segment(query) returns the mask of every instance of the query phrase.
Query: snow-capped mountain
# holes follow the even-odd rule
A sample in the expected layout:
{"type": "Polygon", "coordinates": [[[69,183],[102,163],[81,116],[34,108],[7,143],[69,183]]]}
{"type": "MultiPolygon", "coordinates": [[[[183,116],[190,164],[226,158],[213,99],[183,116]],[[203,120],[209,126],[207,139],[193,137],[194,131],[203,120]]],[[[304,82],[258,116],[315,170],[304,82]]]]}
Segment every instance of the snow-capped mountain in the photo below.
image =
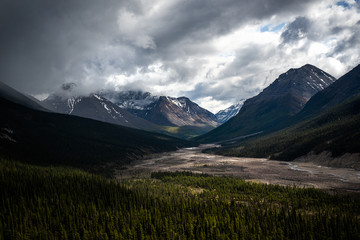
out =
{"type": "Polygon", "coordinates": [[[136,128],[140,129],[153,130],[157,128],[157,126],[143,119],[136,116],[121,108],[115,104],[103,97],[96,94],[92,94],[84,97],[76,97],[64,98],[60,96],[56,95],[51,95],[46,99],[42,101],[43,106],[55,112],[89,118],[105,122],[112,123],[124,126],[136,128]]]}
{"type": "Polygon", "coordinates": [[[152,94],[148,92],[136,91],[103,91],[99,93],[99,95],[105,97],[118,106],[124,109],[143,110],[147,108],[150,104],[158,100],[160,96],[156,96],[150,95],[152,94]]]}
{"type": "Polygon", "coordinates": [[[127,110],[135,115],[145,119],[158,125],[167,126],[196,126],[200,127],[207,126],[211,126],[216,127],[219,123],[215,115],[185,97],[180,97],[178,98],[166,96],[152,96],[149,92],[133,91],[115,92],[117,91],[108,91],[100,93],[100,94],[111,100],[118,106],[127,110]]]}
{"type": "Polygon", "coordinates": [[[237,104],[233,105],[223,110],[221,110],[217,113],[215,115],[220,123],[224,123],[228,121],[228,120],[236,115],[240,110],[244,103],[246,99],[241,99],[237,104]]]}
{"type": "Polygon", "coordinates": [[[216,116],[207,110],[201,107],[197,104],[193,102],[189,99],[185,97],[173,98],[175,97],[160,96],[158,100],[147,106],[147,109],[140,112],[138,111],[138,116],[142,117],[152,122],[160,125],[169,126],[200,126],[198,127],[207,126],[217,126],[218,122],[216,116]]]}
{"type": "Polygon", "coordinates": [[[355,96],[360,93],[360,65],[358,65],[324,90],[319,92],[311,98],[302,111],[301,115],[307,115],[316,114],[320,110],[324,110],[330,108],[355,96]]]}

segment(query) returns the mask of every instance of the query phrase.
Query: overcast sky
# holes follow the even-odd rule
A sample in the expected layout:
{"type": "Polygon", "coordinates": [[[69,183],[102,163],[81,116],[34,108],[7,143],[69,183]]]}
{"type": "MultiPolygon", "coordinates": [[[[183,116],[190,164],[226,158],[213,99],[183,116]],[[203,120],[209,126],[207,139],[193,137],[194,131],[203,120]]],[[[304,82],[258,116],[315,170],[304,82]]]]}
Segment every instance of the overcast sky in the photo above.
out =
{"type": "Polygon", "coordinates": [[[291,68],[297,68],[307,63],[313,64],[338,78],[360,63],[360,5],[358,1],[302,0],[127,0],[0,0],[0,80],[20,91],[39,97],[43,97],[50,93],[70,91],[74,94],[86,94],[101,89],[134,90],[149,91],[155,95],[186,96],[214,113],[242,99],[254,96],[273,81],[282,73],[291,68]]]}

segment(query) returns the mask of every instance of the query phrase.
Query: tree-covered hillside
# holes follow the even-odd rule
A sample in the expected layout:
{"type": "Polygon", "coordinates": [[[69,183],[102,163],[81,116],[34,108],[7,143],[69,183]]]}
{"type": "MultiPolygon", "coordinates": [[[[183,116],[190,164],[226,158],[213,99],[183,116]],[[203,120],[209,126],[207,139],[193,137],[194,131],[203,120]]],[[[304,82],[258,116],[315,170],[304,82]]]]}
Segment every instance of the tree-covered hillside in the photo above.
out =
{"type": "Polygon", "coordinates": [[[216,177],[186,173],[154,173],[151,179],[132,179],[120,183],[77,170],[61,168],[40,167],[0,160],[0,239],[177,239],[360,239],[360,200],[348,196],[344,197],[330,195],[322,191],[313,189],[302,189],[251,183],[236,178],[216,177]]]}

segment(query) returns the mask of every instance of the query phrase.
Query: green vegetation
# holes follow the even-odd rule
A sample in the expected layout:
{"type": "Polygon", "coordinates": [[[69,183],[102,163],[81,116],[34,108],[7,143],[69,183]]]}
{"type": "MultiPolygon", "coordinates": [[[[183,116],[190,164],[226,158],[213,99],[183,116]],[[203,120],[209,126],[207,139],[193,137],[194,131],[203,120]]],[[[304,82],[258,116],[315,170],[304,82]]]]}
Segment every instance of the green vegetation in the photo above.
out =
{"type": "Polygon", "coordinates": [[[190,139],[206,133],[214,129],[215,127],[209,125],[205,125],[203,126],[164,126],[162,127],[163,131],[162,133],[175,137],[181,138],[184,139],[190,139]]]}
{"type": "Polygon", "coordinates": [[[347,153],[355,153],[359,152],[360,146],[360,96],[335,107],[317,116],[290,127],[277,132],[257,137],[246,139],[238,142],[234,144],[226,145],[219,149],[213,149],[208,151],[220,154],[234,156],[259,157],[268,157],[272,159],[283,160],[291,160],[304,155],[312,151],[317,154],[323,151],[330,151],[334,157],[347,153]]]}
{"type": "Polygon", "coordinates": [[[131,179],[119,183],[115,181],[73,169],[40,167],[0,160],[0,239],[360,239],[360,201],[350,197],[333,196],[316,189],[302,189],[250,183],[235,178],[217,177],[187,173],[153,173],[151,179],[131,179]]]}

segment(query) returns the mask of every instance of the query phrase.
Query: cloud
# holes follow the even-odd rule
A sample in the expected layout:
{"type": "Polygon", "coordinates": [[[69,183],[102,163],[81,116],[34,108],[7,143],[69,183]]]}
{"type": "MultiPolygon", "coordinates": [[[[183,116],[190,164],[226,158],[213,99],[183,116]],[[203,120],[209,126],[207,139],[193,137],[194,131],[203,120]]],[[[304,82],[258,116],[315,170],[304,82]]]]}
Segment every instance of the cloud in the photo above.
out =
{"type": "Polygon", "coordinates": [[[225,0],[220,2],[215,0],[199,0],[195,1],[167,0],[144,1],[140,0],[67,0],[59,1],[37,0],[1,0],[0,17],[0,79],[18,90],[35,95],[40,95],[57,91],[68,83],[73,83],[77,86],[68,88],[72,94],[85,94],[104,88],[151,91],[155,94],[160,94],[177,96],[186,95],[205,106],[215,109],[256,94],[269,84],[280,74],[290,68],[310,63],[322,68],[332,74],[339,76],[357,64],[360,58],[359,27],[360,16],[358,2],[348,0],[341,4],[337,4],[330,0],[310,0],[298,1],[276,0],[225,0]]]}
{"type": "Polygon", "coordinates": [[[64,91],[68,91],[70,92],[77,86],[76,83],[63,83],[61,87],[62,90],[64,91]]]}
{"type": "Polygon", "coordinates": [[[294,21],[289,24],[286,29],[281,35],[281,36],[283,43],[289,43],[297,41],[306,37],[310,28],[310,21],[305,17],[297,17],[294,21]]]}

